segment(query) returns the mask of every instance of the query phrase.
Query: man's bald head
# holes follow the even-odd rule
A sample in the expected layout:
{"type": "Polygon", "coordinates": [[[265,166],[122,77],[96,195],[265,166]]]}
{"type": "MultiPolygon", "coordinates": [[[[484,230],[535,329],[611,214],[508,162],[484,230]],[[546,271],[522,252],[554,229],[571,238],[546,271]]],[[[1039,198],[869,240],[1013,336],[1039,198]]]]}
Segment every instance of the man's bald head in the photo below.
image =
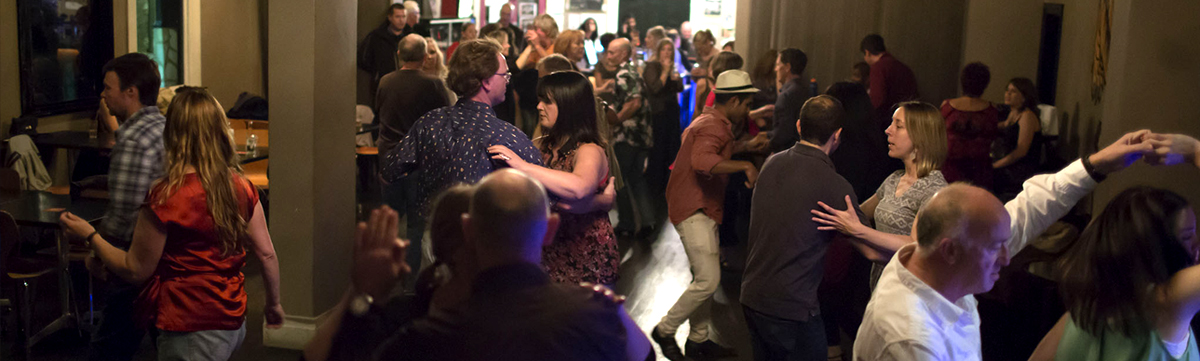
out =
{"type": "Polygon", "coordinates": [[[1001,269],[1009,263],[1008,246],[1011,235],[1010,216],[997,198],[984,189],[964,184],[957,183],[944,188],[925,204],[918,213],[913,230],[918,241],[918,252],[922,254],[923,264],[935,271],[927,277],[936,277],[935,288],[953,302],[965,295],[987,292],[992,289],[1001,269]]]}
{"type": "Polygon", "coordinates": [[[423,62],[427,55],[427,42],[423,37],[414,33],[405,36],[400,41],[398,45],[398,56],[401,63],[419,62],[423,62]]]}
{"type": "Polygon", "coordinates": [[[966,232],[983,228],[988,229],[996,222],[1001,222],[1000,216],[1007,218],[1007,214],[999,200],[987,190],[963,183],[955,183],[940,190],[918,211],[914,232],[920,247],[934,247],[938,240],[945,238],[961,238],[966,232]]]}
{"type": "Polygon", "coordinates": [[[630,40],[626,38],[617,38],[610,42],[606,51],[613,56],[617,56],[627,60],[632,51],[630,40]]]}
{"type": "Polygon", "coordinates": [[[546,237],[550,215],[548,197],[542,185],[523,173],[512,169],[502,169],[483,178],[477,185],[470,204],[469,215],[470,233],[477,238],[476,244],[481,256],[491,254],[505,257],[536,254],[540,257],[541,248],[546,237]]]}

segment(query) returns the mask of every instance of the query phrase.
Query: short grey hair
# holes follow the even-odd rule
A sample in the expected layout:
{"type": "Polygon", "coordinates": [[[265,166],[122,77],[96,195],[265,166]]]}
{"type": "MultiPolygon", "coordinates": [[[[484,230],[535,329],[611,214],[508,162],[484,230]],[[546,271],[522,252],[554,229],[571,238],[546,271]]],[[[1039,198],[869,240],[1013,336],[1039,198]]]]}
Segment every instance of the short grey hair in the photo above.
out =
{"type": "Polygon", "coordinates": [[[401,39],[398,45],[398,56],[401,63],[424,61],[427,55],[427,42],[422,36],[411,34],[401,39]]]}

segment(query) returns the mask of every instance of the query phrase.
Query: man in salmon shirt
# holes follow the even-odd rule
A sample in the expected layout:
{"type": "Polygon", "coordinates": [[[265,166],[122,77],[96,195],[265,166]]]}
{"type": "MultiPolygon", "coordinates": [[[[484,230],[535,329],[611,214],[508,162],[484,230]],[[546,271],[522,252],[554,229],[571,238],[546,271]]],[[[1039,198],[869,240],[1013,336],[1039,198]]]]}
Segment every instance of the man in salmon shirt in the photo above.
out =
{"type": "Polygon", "coordinates": [[[739,126],[748,119],[751,101],[758,90],[751,85],[750,75],[740,70],[728,70],[718,76],[715,89],[715,105],[704,109],[703,113],[683,131],[681,146],[668,182],[666,194],[670,220],[674,224],[686,251],[694,278],[688,287],[651,334],[651,338],[661,346],[664,356],[673,361],[685,359],[673,336],[684,320],[690,320],[691,328],[686,346],[688,357],[716,358],[733,356],[733,351],[716,343],[709,338],[711,323],[709,312],[711,300],[720,282],[718,231],[717,225],[721,222],[728,174],[744,172],[748,180],[745,185],[748,189],[753,187],[758,175],[757,169],[751,162],[730,160],[731,155],[740,151],[737,147],[760,147],[760,144],[734,142],[732,127],[739,126]]]}

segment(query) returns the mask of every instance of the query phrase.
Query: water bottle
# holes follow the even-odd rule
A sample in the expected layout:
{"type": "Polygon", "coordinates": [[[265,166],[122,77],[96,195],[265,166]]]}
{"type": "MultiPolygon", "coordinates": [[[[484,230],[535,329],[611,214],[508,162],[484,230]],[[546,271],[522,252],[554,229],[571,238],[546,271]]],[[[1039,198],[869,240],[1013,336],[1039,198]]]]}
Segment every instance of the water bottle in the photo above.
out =
{"type": "Polygon", "coordinates": [[[256,151],[257,145],[257,136],[252,133],[247,137],[246,142],[246,152],[252,153],[256,151]]]}
{"type": "Polygon", "coordinates": [[[819,95],[818,88],[818,86],[816,78],[811,78],[810,81],[809,88],[811,96],[815,97],[815,96],[819,95]]]}

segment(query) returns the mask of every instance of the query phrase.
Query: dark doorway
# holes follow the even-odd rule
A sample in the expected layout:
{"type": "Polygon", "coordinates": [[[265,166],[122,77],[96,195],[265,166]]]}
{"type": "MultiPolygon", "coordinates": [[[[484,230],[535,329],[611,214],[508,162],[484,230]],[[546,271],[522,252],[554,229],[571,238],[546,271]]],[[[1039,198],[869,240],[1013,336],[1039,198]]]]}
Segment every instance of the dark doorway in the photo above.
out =
{"type": "Polygon", "coordinates": [[[1041,38],[1037,76],[1037,85],[1041,104],[1055,105],[1055,100],[1057,85],[1058,70],[1062,31],[1064,4],[1046,3],[1043,10],[1042,33],[1041,38]]]}
{"type": "Polygon", "coordinates": [[[621,0],[618,11],[619,18],[622,23],[631,15],[636,18],[636,23],[641,35],[645,36],[648,29],[655,26],[662,26],[666,28],[678,28],[683,21],[690,20],[690,1],[686,0],[621,0]]]}

